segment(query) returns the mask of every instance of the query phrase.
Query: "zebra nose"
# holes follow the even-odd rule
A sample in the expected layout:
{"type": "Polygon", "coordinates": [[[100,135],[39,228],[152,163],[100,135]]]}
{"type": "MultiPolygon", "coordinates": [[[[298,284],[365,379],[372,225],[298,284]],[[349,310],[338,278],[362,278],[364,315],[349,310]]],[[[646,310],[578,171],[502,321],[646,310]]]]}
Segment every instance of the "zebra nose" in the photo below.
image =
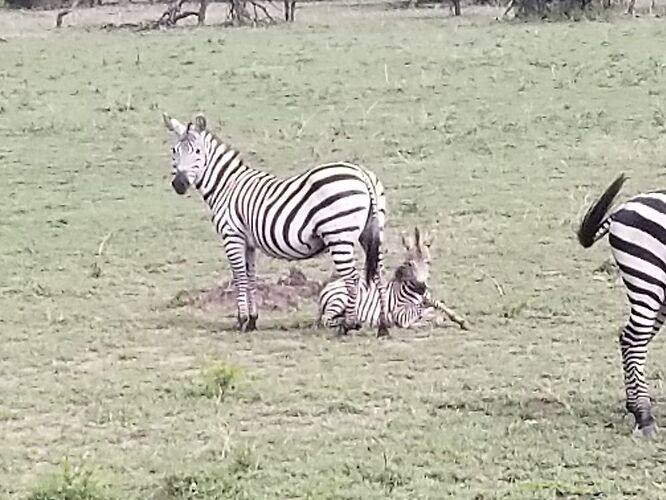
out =
{"type": "Polygon", "coordinates": [[[174,190],[177,194],[182,195],[186,192],[189,186],[189,182],[184,174],[178,173],[173,179],[171,184],[174,190]]]}

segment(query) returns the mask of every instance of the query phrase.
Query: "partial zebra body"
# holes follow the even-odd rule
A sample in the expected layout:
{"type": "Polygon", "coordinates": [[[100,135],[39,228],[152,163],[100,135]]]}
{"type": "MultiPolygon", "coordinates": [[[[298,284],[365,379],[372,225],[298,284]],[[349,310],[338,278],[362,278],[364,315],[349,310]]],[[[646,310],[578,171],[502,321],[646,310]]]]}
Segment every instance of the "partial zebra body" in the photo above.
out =
{"type": "Polygon", "coordinates": [[[634,414],[638,426],[647,437],[653,435],[657,428],[654,418],[645,375],[648,344],[661,328],[666,314],[666,192],[660,191],[637,195],[617,207],[610,215],[605,216],[626,179],[623,175],[616,179],[601,197],[588,211],[581,224],[578,235],[581,245],[587,248],[607,234],[613,257],[618,266],[630,306],[629,318],[620,335],[620,345],[624,376],[627,409],[634,414]]]}
{"type": "MultiPolygon", "coordinates": [[[[272,257],[288,260],[300,260],[314,257],[334,245],[357,240],[371,217],[375,189],[382,190],[380,203],[384,203],[382,187],[375,175],[356,165],[345,163],[334,163],[317,166],[307,172],[285,179],[281,179],[245,166],[240,160],[234,171],[228,172],[229,176],[236,176],[236,181],[228,186],[228,192],[217,193],[220,198],[215,198],[218,178],[213,168],[209,176],[213,182],[210,186],[205,178],[197,186],[210,206],[213,214],[212,220],[218,232],[226,239],[237,237],[247,241],[248,246],[254,247],[272,257]]],[[[376,224],[382,229],[384,222],[384,206],[378,210],[376,224]]]]}
{"type": "MultiPolygon", "coordinates": [[[[178,141],[173,151],[174,173],[172,184],[177,193],[184,194],[190,185],[194,185],[210,208],[214,226],[221,236],[232,273],[237,296],[239,324],[242,330],[256,328],[257,311],[254,297],[256,285],[255,254],[257,249],[274,258],[289,260],[309,259],[324,252],[330,253],[337,275],[343,279],[350,299],[341,328],[345,331],[359,326],[354,313],[359,279],[355,264],[355,245],[359,242],[366,255],[366,281],[375,283],[380,294],[384,296],[382,242],[385,217],[384,187],[372,172],[354,164],[342,162],[320,165],[284,180],[245,165],[238,152],[225,144],[206,129],[205,118],[198,116],[195,127],[185,126],[165,115],[165,125],[178,134],[178,141]]],[[[378,335],[388,334],[384,299],[382,303],[378,335]]]]}

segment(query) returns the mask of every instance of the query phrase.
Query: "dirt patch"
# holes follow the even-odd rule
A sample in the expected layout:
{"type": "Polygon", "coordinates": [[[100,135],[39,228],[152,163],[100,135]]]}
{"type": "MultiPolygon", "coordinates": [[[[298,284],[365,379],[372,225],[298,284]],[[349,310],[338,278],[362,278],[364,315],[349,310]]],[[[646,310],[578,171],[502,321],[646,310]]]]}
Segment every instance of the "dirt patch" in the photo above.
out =
{"type": "MultiPolygon", "coordinates": [[[[320,281],[308,279],[302,271],[295,267],[291,267],[287,275],[280,277],[273,282],[258,280],[255,297],[257,308],[262,311],[294,312],[299,310],[304,306],[311,309],[318,299],[318,295],[324,283],[320,281]]],[[[204,309],[221,309],[235,315],[236,311],[236,299],[232,282],[229,281],[211,289],[184,290],[177,293],[175,297],[168,302],[167,308],[193,307],[204,309]]]]}

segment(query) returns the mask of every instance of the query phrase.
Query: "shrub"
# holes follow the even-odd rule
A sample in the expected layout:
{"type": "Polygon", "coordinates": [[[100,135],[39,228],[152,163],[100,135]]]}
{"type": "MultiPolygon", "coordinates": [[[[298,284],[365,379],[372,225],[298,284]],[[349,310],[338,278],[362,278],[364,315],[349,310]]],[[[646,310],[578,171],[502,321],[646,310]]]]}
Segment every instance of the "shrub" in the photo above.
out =
{"type": "Polygon", "coordinates": [[[77,468],[72,469],[67,459],[65,459],[62,472],[51,477],[42,485],[37,487],[27,498],[27,500],[111,500],[110,497],[103,493],[102,489],[92,477],[92,471],[88,471],[77,468]]]}

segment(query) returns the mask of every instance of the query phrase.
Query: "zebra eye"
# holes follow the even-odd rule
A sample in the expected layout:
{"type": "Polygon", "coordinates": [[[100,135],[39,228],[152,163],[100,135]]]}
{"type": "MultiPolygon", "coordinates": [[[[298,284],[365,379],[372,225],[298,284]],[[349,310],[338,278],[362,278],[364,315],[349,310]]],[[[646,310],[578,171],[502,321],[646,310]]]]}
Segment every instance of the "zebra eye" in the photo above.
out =
{"type": "Polygon", "coordinates": [[[195,152],[196,154],[200,154],[200,150],[198,147],[195,152]]]}

